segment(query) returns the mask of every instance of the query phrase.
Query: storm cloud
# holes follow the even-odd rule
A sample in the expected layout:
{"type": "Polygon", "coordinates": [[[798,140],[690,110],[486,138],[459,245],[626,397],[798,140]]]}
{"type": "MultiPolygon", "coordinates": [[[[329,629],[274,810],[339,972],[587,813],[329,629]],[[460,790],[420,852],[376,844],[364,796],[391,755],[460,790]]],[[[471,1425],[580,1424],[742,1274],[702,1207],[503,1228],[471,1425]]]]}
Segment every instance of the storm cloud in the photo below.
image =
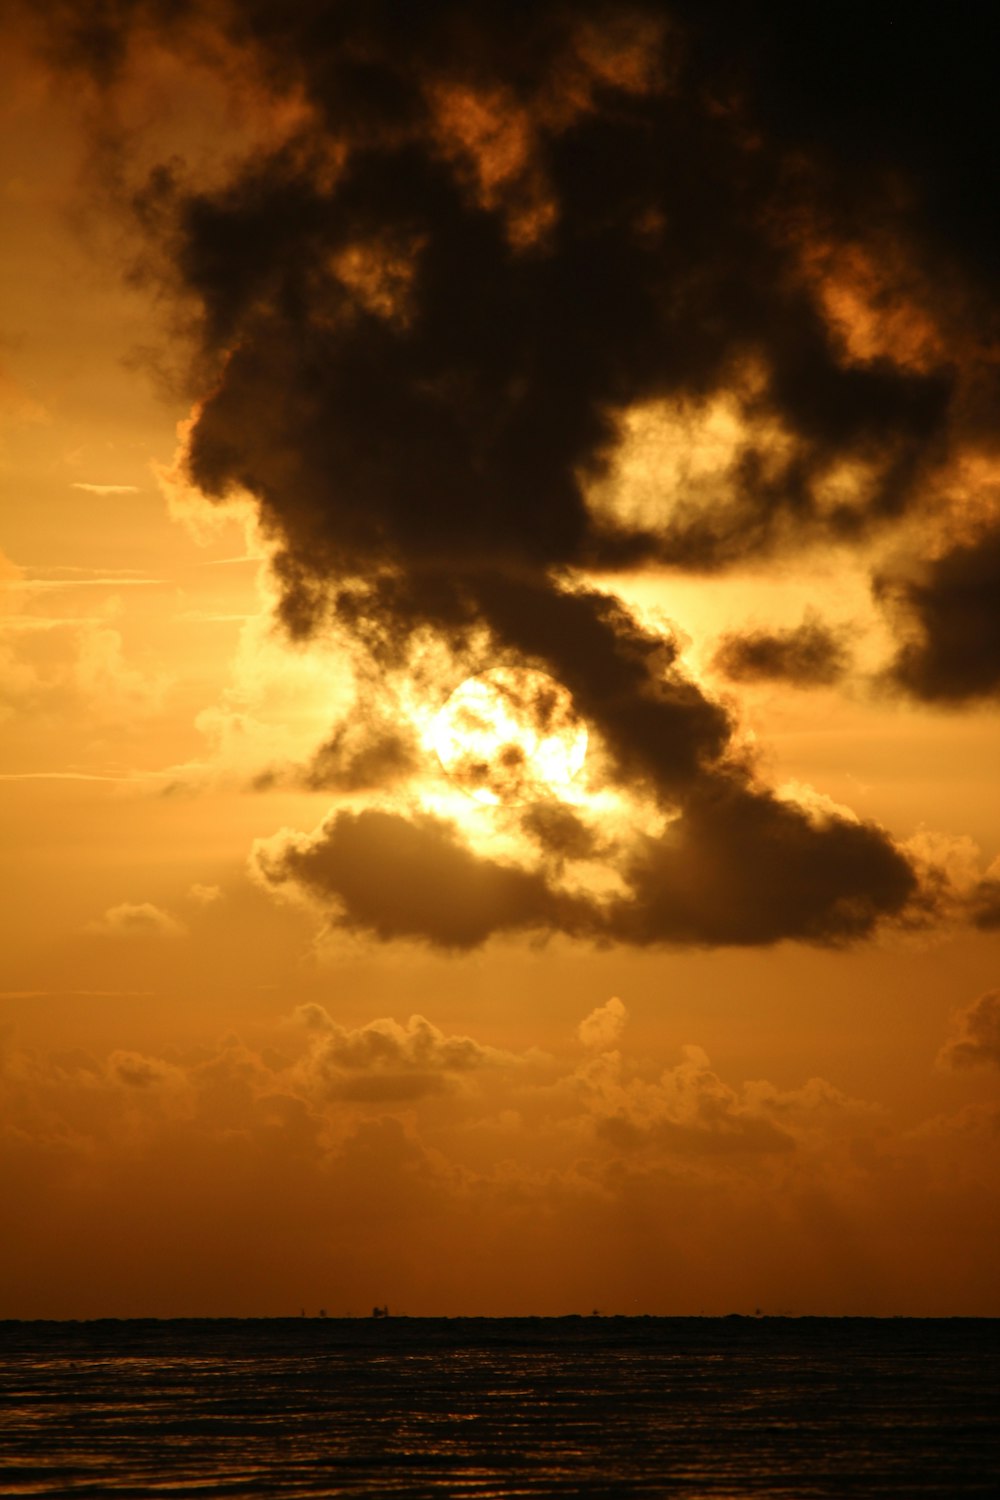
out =
{"type": "Polygon", "coordinates": [[[891,668],[891,680],[918,699],[947,706],[1000,697],[1000,528],[992,527],[974,541],[952,547],[928,563],[901,577],[879,576],[875,590],[898,620],[903,640],[891,668]]]}
{"type": "MultiPolygon", "coordinates": [[[[496,932],[547,931],[635,943],[845,942],[864,936],[919,898],[914,868],[881,828],[778,799],[735,745],[732,716],[686,672],[675,637],[640,620],[612,590],[615,571],[651,565],[706,572],[827,542],[850,546],[938,514],[950,472],[965,451],[995,452],[996,316],[988,292],[999,239],[996,204],[980,183],[997,22],[985,16],[920,17],[748,15],[738,6],[444,3],[209,4],[171,10],[137,1],[113,9],[82,3],[65,10],[57,50],[111,91],[142,23],[195,50],[206,31],[221,35],[259,86],[299,101],[298,128],[234,167],[222,186],[193,187],[179,162],[158,167],[132,201],[195,320],[197,401],[186,457],[189,479],[211,500],[249,493],[275,551],[281,618],[293,637],[342,631],[374,674],[413,670],[415,642],[430,634],[448,655],[452,682],[496,664],[544,670],[565,686],[597,737],[604,788],[646,800],[667,822],[605,851],[621,890],[601,897],[473,849],[452,825],[425,812],[336,810],[316,833],[273,844],[256,858],[264,879],[322,895],[348,929],[467,950],[496,932]],[[651,437],[648,500],[638,511],[614,498],[628,436],[639,419],[651,437]],[[676,433],[706,419],[724,423],[710,458],[676,459],[676,433]]],[[[911,695],[942,703],[995,693],[1000,625],[996,533],[974,523],[967,540],[901,584],[876,583],[901,634],[892,680],[911,695]]],[[[809,621],[793,633],[738,636],[723,645],[720,662],[731,676],[832,683],[847,665],[841,638],[809,621]]],[[[416,754],[404,731],[362,717],[335,732],[311,770],[312,785],[353,793],[405,779],[416,754]]],[[[568,869],[596,847],[569,812],[524,820],[568,869]]]]}
{"type": "MultiPolygon", "coordinates": [[[[751,147],[752,120],[712,105],[711,79],[683,65],[683,43],[636,20],[627,51],[647,64],[589,75],[582,20],[559,8],[533,12],[549,43],[531,57],[521,14],[478,7],[477,28],[464,7],[431,6],[414,36],[379,22],[379,8],[320,8],[332,36],[326,52],[306,53],[297,27],[274,28],[266,44],[306,89],[317,115],[312,130],[209,196],[160,181],[179,278],[201,304],[204,345],[226,362],[191,436],[190,475],[210,496],[237,484],[251,491],[285,544],[288,619],[305,630],[328,597],[330,576],[382,567],[535,570],[632,562],[653,556],[685,566],[716,566],[778,545],[789,532],[851,534],[901,513],[947,448],[959,413],[953,368],[943,355],[928,369],[881,357],[846,361],[809,273],[801,233],[788,222],[811,212],[816,182],[789,187],[791,164],[783,141],[751,147]],[[746,444],[734,456],[736,494],[726,504],[674,505],[646,526],[612,525],[588,511],[586,489],[611,463],[623,412],[650,401],[707,399],[753,369],[740,402],[747,422],[766,420],[785,437],[778,461],[746,444]],[[866,468],[862,493],[841,506],[823,499],[823,482],[843,463],[866,468]],[[331,175],[324,146],[347,139],[343,163],[331,175]],[[538,196],[533,215],[522,206],[528,180],[538,196]],[[507,112],[521,123],[516,142],[508,139],[507,112]]],[[[610,25],[597,56],[623,45],[610,25]]]]}

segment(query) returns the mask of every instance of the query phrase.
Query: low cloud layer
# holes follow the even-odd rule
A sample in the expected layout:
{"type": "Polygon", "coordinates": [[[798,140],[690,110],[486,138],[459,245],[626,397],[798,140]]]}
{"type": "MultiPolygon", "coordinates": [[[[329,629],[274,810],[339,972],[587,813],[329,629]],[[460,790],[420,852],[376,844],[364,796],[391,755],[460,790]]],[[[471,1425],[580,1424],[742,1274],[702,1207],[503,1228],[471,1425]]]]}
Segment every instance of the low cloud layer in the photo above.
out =
{"type": "MultiPolygon", "coordinates": [[[[699,1045],[668,1045],[666,1063],[604,1030],[574,1043],[570,1021],[560,1055],[510,1054],[421,1017],[348,1023],[311,1004],[249,1048],[234,1038],[186,1050],[122,1047],[103,1055],[35,1052],[8,1044],[0,1054],[0,1168],[20,1210],[0,1242],[3,1282],[20,1317],[290,1315],[301,1307],[365,1315],[376,1300],[415,1314],[605,1310],[613,1312],[750,1309],[850,1312],[980,1313],[995,1306],[996,1110],[977,1105],[909,1127],[824,1078],[780,1084],[715,1067],[699,1045]]],[[[608,1000],[583,1023],[619,1018],[608,1000]]]]}
{"type": "Polygon", "coordinates": [[[614,1149],[628,1154],[646,1151],[677,1152],[695,1157],[763,1156],[794,1151],[817,1133],[827,1135],[843,1121],[857,1121],[872,1113],[871,1105],[849,1098],[823,1078],[812,1078],[799,1089],[782,1090],[765,1080],[748,1081],[739,1090],[725,1083],[713,1069],[704,1048],[690,1043],[680,1047],[681,1060],[652,1078],[618,1049],[628,1012],[616,996],[587,1016],[578,1029],[579,1040],[594,1054],[573,1076],[573,1089],[594,1123],[595,1136],[614,1149]]]}
{"type": "Polygon", "coordinates": [[[321,1102],[336,1100],[375,1103],[410,1101],[448,1090],[457,1078],[483,1068],[515,1064],[517,1059],[494,1048],[481,1045],[469,1037],[448,1036],[421,1015],[413,1015],[404,1026],[391,1018],[379,1019],[361,1028],[347,1028],[334,1021],[323,1007],[311,1004],[300,1007],[295,1016],[311,1033],[311,1047],[294,1071],[295,1084],[310,1098],[321,1102]]]}

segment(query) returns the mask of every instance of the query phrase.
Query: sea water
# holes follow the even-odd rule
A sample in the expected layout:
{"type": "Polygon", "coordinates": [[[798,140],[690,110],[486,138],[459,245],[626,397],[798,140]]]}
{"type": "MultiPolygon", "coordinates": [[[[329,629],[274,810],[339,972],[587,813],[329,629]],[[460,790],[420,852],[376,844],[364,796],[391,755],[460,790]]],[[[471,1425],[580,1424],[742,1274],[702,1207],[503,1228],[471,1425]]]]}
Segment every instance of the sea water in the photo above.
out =
{"type": "Polygon", "coordinates": [[[274,1319],[0,1323],[0,1494],[7,1496],[343,1496],[430,1497],[597,1496],[746,1497],[1000,1496],[1000,1319],[600,1318],[555,1319],[274,1319]]]}

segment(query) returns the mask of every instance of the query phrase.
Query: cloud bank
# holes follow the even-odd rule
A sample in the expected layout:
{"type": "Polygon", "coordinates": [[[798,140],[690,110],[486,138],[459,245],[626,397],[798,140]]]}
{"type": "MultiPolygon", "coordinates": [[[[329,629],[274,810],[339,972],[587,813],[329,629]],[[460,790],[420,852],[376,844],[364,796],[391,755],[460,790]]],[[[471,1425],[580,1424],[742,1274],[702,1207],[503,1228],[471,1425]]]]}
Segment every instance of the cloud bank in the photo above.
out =
{"type": "Polygon", "coordinates": [[[20,1207],[17,1233],[0,1239],[4,1285],[18,1290],[18,1316],[287,1315],[305,1306],[364,1315],[386,1285],[395,1309],[416,1314],[590,1309],[596,1300],[609,1311],[727,1311],[737,1307],[883,1314],[905,1305],[924,1315],[978,1313],[997,1304],[992,1225],[998,1197],[995,1107],[973,1106],[911,1126],[820,1077],[785,1085],[715,1069],[701,1046],[682,1045],[668,1065],[618,1044],[615,1002],[605,1002],[584,1021],[586,1052],[568,1036],[564,1055],[511,1054],[417,1016],[344,1025],[313,1004],[250,1047],[233,1038],[187,1050],[119,1047],[107,1054],[0,1049],[0,1165],[20,1207]]]}

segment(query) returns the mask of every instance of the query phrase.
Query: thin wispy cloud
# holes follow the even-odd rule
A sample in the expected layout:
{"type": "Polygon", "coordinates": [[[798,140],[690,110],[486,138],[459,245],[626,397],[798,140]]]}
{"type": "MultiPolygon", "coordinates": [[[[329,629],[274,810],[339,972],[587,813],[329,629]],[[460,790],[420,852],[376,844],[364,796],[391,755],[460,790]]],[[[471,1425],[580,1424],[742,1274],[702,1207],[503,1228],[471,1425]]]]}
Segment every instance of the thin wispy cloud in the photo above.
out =
{"type": "Polygon", "coordinates": [[[250,613],[214,613],[209,611],[195,610],[188,610],[176,615],[177,620],[192,623],[243,623],[257,617],[250,613]]]}
{"type": "Polygon", "coordinates": [[[167,581],[161,578],[129,576],[107,574],[102,576],[53,578],[26,578],[7,581],[7,587],[24,592],[39,592],[78,587],[116,587],[145,586],[162,584],[167,581]]]}
{"type": "Polygon", "coordinates": [[[151,998],[158,992],[148,989],[116,989],[112,988],[78,989],[49,988],[45,989],[15,989],[0,991],[0,1000],[59,998],[151,998]]]}
{"type": "Polygon", "coordinates": [[[123,568],[84,566],[80,565],[24,564],[21,569],[28,575],[51,578],[102,577],[112,576],[118,578],[138,577],[143,576],[143,570],[135,568],[123,568]]]}
{"type": "Polygon", "coordinates": [[[9,632],[24,632],[47,631],[59,628],[72,627],[91,624],[90,616],[52,616],[12,615],[0,619],[0,629],[9,632]]]}
{"type": "Polygon", "coordinates": [[[169,912],[149,902],[123,902],[107,909],[101,918],[86,924],[84,931],[93,934],[114,937],[134,937],[150,936],[160,938],[177,938],[185,933],[184,925],[169,912]]]}
{"type": "Polygon", "coordinates": [[[137,773],[110,774],[70,771],[39,771],[37,772],[22,772],[0,773],[0,781],[33,781],[38,780],[103,782],[118,783],[135,781],[141,779],[137,773]]]}
{"type": "Polygon", "coordinates": [[[75,481],[71,483],[71,488],[91,493],[102,495],[134,493],[140,493],[139,486],[128,484],[107,484],[75,481]]]}

